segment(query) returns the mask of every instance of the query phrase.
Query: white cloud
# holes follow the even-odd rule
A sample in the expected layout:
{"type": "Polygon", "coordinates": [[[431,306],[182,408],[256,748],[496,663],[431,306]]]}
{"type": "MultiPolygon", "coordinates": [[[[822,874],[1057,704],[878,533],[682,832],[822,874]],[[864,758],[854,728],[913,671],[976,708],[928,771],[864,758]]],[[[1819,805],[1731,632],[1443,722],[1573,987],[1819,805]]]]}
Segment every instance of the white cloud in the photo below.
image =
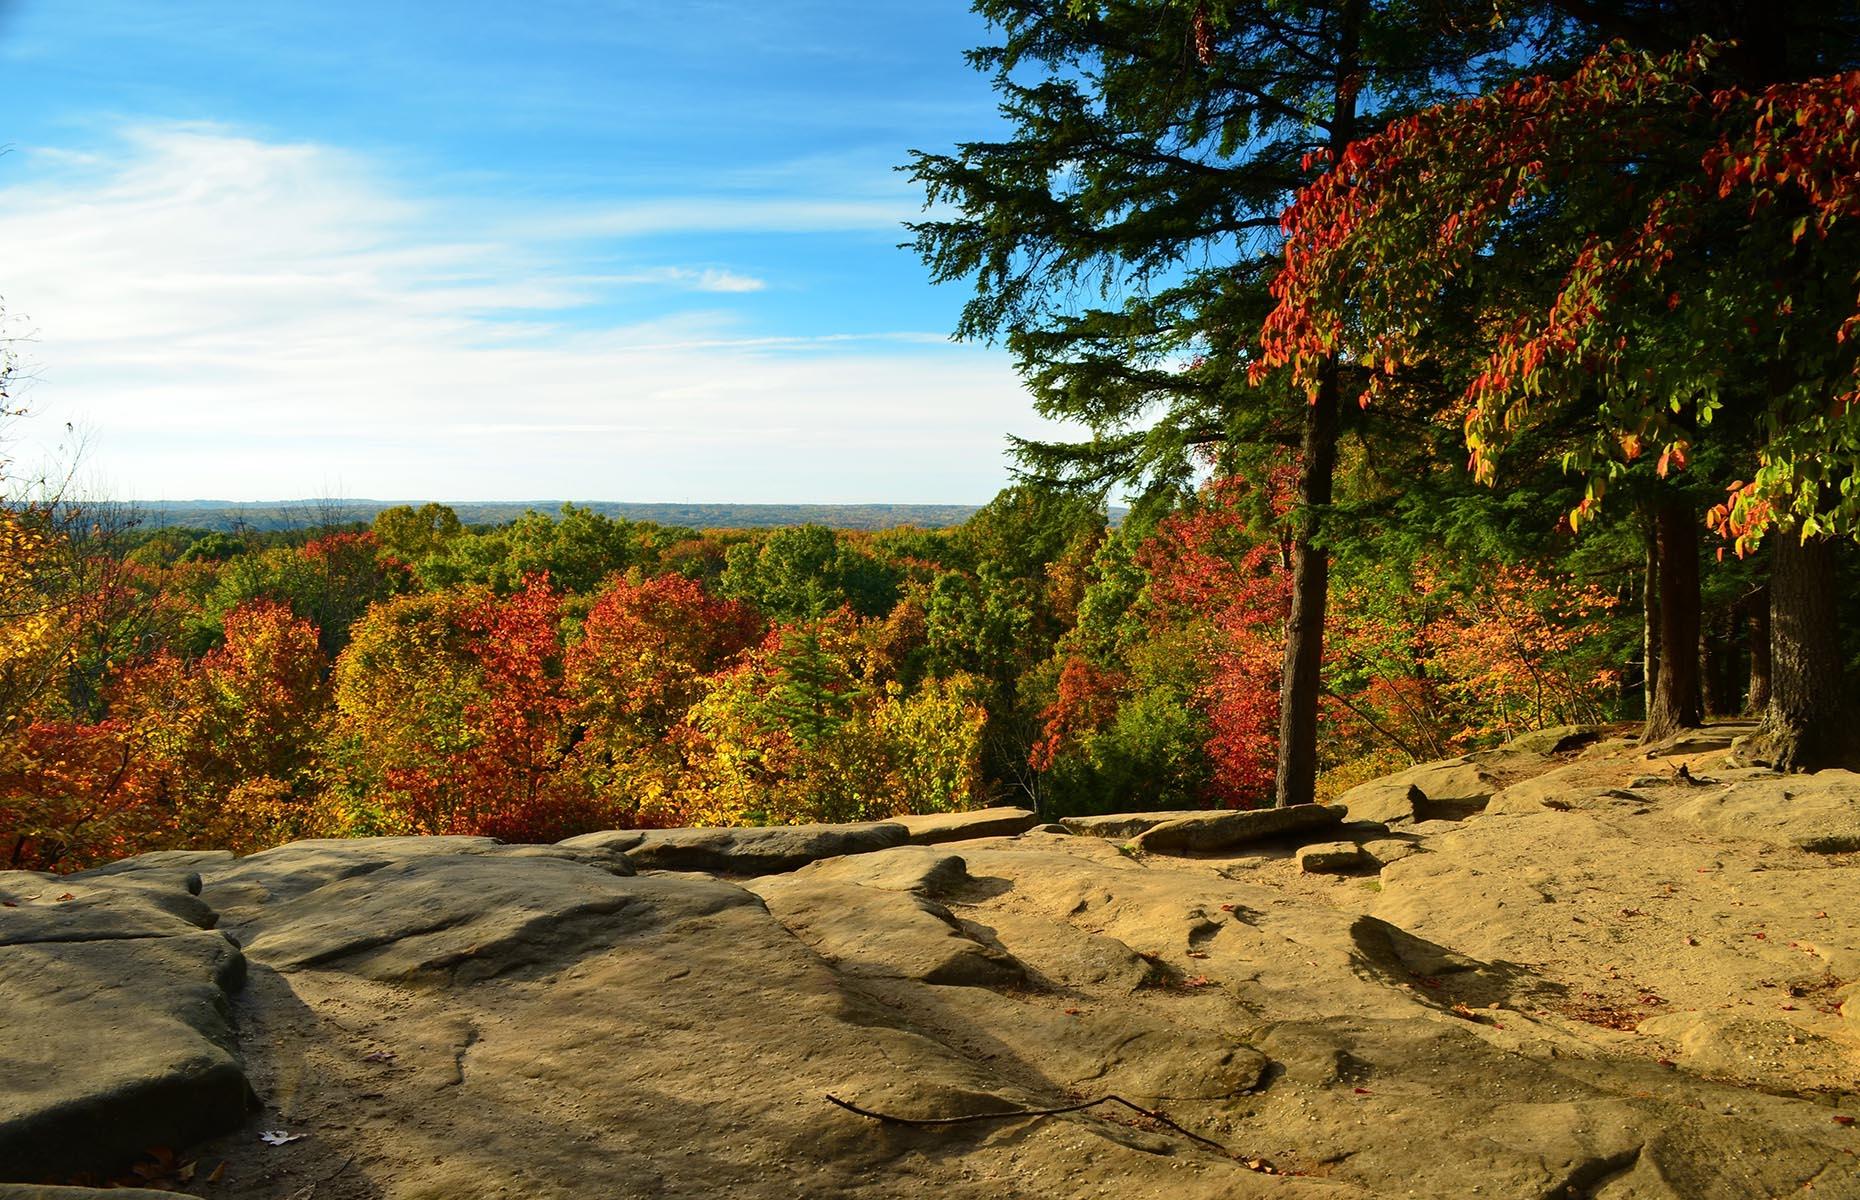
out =
{"type": "MultiPolygon", "coordinates": [[[[249,499],[311,494],[782,501],[983,499],[1003,481],[1002,434],[1042,430],[1003,354],[947,344],[938,334],[761,336],[727,314],[683,305],[768,288],[766,280],[717,264],[656,264],[589,275],[563,243],[570,221],[537,218],[533,237],[512,235],[525,222],[464,226],[441,205],[393,187],[367,161],[326,146],[267,142],[214,127],[163,125],[127,130],[116,153],[23,150],[25,179],[0,190],[0,246],[7,247],[0,296],[34,328],[35,403],[57,421],[75,420],[97,431],[92,467],[117,493],[150,499],[206,496],[249,499]],[[587,308],[645,287],[664,299],[655,319],[592,328],[587,308]]],[[[637,236],[657,229],[826,228],[876,219],[862,201],[742,198],[616,208],[579,232],[637,236]]]]}
{"type": "Polygon", "coordinates": [[[768,286],[765,280],[752,276],[718,268],[696,269],[677,267],[660,267],[648,270],[587,278],[588,283],[620,285],[643,284],[681,287],[696,291],[739,294],[762,291],[768,286]]]}

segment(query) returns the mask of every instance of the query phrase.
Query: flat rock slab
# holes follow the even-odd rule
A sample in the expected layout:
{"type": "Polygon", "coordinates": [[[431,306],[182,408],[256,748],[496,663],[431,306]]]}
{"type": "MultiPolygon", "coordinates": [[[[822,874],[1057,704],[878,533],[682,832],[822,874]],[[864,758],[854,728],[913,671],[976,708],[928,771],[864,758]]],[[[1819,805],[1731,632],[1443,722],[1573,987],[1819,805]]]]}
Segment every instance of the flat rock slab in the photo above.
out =
{"type": "Polygon", "coordinates": [[[1499,791],[1490,798],[1483,811],[1490,815],[1527,815],[1550,811],[1606,809],[1623,805],[1634,806],[1646,803],[1646,798],[1620,788],[1597,785],[1595,768],[1590,764],[1579,763],[1514,784],[1499,791]]]}
{"type": "MultiPolygon", "coordinates": [[[[661,835],[623,830],[552,848],[422,842],[419,847],[301,848],[254,866],[204,863],[205,897],[266,896],[221,914],[251,945],[256,970],[235,1003],[246,1073],[268,1110],[201,1146],[136,1134],[225,1177],[202,1192],[230,1200],[659,1197],[1047,1200],[1384,1200],[1420,1196],[1706,1200],[1852,1191],[1860,1062],[1852,1056],[1860,1009],[1860,864],[1713,834],[1668,813],[1718,787],[1671,788],[1647,817],[1547,810],[1501,819],[1333,824],[1212,857],[1135,856],[1111,839],[1038,834],[852,853],[740,882],[667,870],[620,878],[603,866],[661,835]],[[1101,1109],[1048,1119],[916,1128],[878,1123],[828,1105],[828,1094],[879,1112],[929,1119],[1055,1106],[1109,1093],[1153,1103],[1233,1155],[1101,1109]],[[1375,859],[1418,848],[1368,887],[1299,874],[1289,852],[1308,842],[1355,843],[1375,859]],[[307,1135],[284,1147],[258,1141],[261,1128],[307,1135]],[[1245,1166],[1257,1154],[1283,1175],[1245,1166]]],[[[124,1025],[89,1013],[86,989],[47,1012],[14,998],[12,955],[129,954],[219,937],[195,929],[163,936],[0,948],[0,1091],[47,1074],[36,1042],[53,1030],[58,1064],[110,1058],[124,1025]]],[[[207,976],[128,957],[101,962],[85,986],[137,992],[134,1003],[168,1013],[207,976]]],[[[91,903],[88,887],[185,889],[153,867],[108,881],[0,876],[33,904],[91,903]]],[[[91,904],[99,919],[148,918],[127,893],[91,904]]],[[[1611,784],[1636,769],[1626,756],[1585,782],[1611,784]]],[[[1474,764],[1511,783],[1518,758],[1474,764]]],[[[1255,820],[1276,814],[1180,813],[1198,820],[1255,820]]]]}
{"type": "Polygon", "coordinates": [[[33,943],[75,942],[171,936],[213,927],[218,919],[214,911],[184,888],[182,879],[173,876],[153,877],[127,875],[97,879],[45,876],[24,872],[0,872],[0,946],[33,943]]]}
{"type": "Polygon", "coordinates": [[[904,846],[875,852],[871,854],[830,859],[811,864],[795,873],[797,879],[814,879],[856,884],[885,891],[910,892],[925,896],[936,897],[954,892],[972,882],[965,860],[954,853],[932,847],[904,846]]]}
{"type": "Polygon", "coordinates": [[[489,837],[436,836],[339,839],[313,839],[293,842],[201,871],[206,884],[201,895],[230,921],[239,920],[256,906],[289,900],[339,880],[361,876],[410,859],[465,854],[493,849],[503,844],[489,837]]]}
{"type": "Polygon", "coordinates": [[[1641,757],[1649,759],[1660,757],[1686,757],[1732,749],[1735,742],[1756,732],[1758,726],[1755,722],[1719,723],[1706,729],[1682,731],[1660,742],[1643,747],[1641,757]]]}
{"type": "Polygon", "coordinates": [[[791,876],[761,880],[754,886],[775,918],[825,958],[850,974],[961,986],[1006,986],[1026,983],[1024,968],[1010,955],[975,938],[945,906],[919,894],[813,877],[791,876]]]}
{"type": "Polygon", "coordinates": [[[172,935],[71,942],[41,942],[0,947],[0,1156],[0,1180],[54,1179],[121,1164],[154,1146],[177,1146],[239,1126],[253,1098],[235,1050],[227,993],[243,981],[244,961],[237,947],[221,933],[191,929],[172,935]]]}
{"type": "Polygon", "coordinates": [[[1805,1032],[1800,1026],[1787,1021],[1725,1013],[1683,1012],[1654,1017],[1639,1023],[1636,1031],[1669,1047],[1672,1057],[1697,1073],[1727,1077],[1762,1077],[1771,1066],[1786,1056],[1793,1060],[1818,1059],[1827,1080],[1838,1081],[1851,1074],[1851,1049],[1846,1044],[1805,1032]]]}
{"type": "Polygon", "coordinates": [[[1775,776],[1745,780],[1681,803],[1672,810],[1675,816],[1692,821],[1720,836],[1754,839],[1820,853],[1836,853],[1860,850],[1860,774],[1842,770],[1830,770],[1809,775],[1775,776]]]}
{"type": "Polygon", "coordinates": [[[1016,836],[1034,827],[1039,818],[1031,810],[1015,807],[996,807],[971,811],[899,816],[891,820],[907,828],[910,843],[916,845],[933,845],[948,842],[989,837],[1016,836]]]}
{"type": "Polygon", "coordinates": [[[624,852],[639,870],[691,871],[750,876],[792,871],[812,862],[838,856],[868,853],[906,844],[910,833],[904,825],[892,821],[855,824],[825,824],[736,828],[695,828],[645,831],[639,841],[624,852]]]}
{"type": "Polygon", "coordinates": [[[1142,853],[1204,853],[1224,850],[1256,841],[1336,827],[1341,824],[1346,814],[1344,807],[1309,804],[1259,810],[1230,810],[1203,812],[1158,825],[1138,835],[1130,843],[1132,848],[1142,853]]]}
{"type": "Polygon", "coordinates": [[[232,852],[223,850],[169,850],[151,852],[115,861],[77,873],[73,878],[94,878],[149,871],[168,872],[194,872],[223,867],[235,861],[236,857],[232,852]]]}
{"type": "Polygon", "coordinates": [[[329,968],[381,981],[471,982],[537,963],[561,964],[619,944],[638,930],[758,901],[740,888],[710,880],[624,877],[568,860],[469,854],[415,859],[333,883],[267,909],[245,928],[251,959],[276,969],[329,968]]]}
{"type": "Polygon", "coordinates": [[[1203,815],[1211,810],[1166,810],[1144,813],[1109,814],[1065,817],[1058,824],[1074,835],[1089,836],[1121,841],[1135,837],[1159,825],[1185,818],[1203,815]]]}

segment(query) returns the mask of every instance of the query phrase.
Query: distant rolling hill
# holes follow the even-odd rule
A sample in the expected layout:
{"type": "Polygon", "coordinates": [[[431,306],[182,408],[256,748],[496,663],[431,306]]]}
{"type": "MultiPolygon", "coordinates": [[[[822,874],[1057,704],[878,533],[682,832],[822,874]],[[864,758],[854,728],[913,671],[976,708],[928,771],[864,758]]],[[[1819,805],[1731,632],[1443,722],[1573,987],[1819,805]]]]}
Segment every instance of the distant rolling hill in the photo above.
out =
{"type": "MultiPolygon", "coordinates": [[[[613,518],[703,529],[769,527],[812,523],[835,528],[872,530],[903,526],[938,528],[960,524],[978,510],[976,505],[856,504],[693,504],[575,501],[575,505],[613,518]]],[[[372,521],[377,512],[404,502],[417,506],[424,501],[382,501],[363,499],[309,499],[289,501],[235,502],[216,500],[137,502],[126,505],[142,525],[189,527],[221,531],[313,528],[372,521]]],[[[562,501],[504,502],[447,502],[466,525],[494,525],[508,522],[532,510],[554,515],[561,510],[562,501]]]]}

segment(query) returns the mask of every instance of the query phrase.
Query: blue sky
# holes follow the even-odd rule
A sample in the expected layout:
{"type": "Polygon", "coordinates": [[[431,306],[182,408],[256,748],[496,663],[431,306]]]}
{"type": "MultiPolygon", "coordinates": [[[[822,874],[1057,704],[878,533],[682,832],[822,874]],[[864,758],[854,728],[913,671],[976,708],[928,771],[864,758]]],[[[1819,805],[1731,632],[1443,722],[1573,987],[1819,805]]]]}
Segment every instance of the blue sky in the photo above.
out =
{"type": "Polygon", "coordinates": [[[921,208],[915,187],[894,169],[912,148],[938,149],[1000,131],[987,83],[960,59],[988,31],[961,3],[649,3],[536,0],[529,4],[0,0],[0,210],[0,298],[32,372],[27,440],[74,421],[88,436],[84,477],[116,495],[143,499],[304,497],[979,502],[1007,481],[1004,434],[1044,432],[1002,351],[947,342],[964,291],[930,286],[899,225],[921,208]]]}

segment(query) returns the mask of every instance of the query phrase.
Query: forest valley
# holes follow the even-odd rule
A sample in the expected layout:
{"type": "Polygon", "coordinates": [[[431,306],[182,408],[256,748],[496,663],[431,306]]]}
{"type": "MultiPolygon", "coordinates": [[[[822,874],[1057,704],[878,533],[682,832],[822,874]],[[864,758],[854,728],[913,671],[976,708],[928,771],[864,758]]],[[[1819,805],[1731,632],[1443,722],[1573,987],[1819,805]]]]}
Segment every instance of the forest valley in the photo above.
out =
{"type": "MultiPolygon", "coordinates": [[[[702,532],[615,521],[572,508],[485,530],[460,529],[441,505],[385,511],[370,530],[238,537],[178,529],[10,528],[10,604],[38,610],[9,622],[3,683],[8,711],[0,808],[10,866],[68,870],[148,849],[192,845],[255,849],[306,836],[469,832],[539,842],[604,828],[852,820],[1017,801],[1048,814],[1270,803],[1288,572],[1281,543],[1259,537],[1251,492],[1214,483],[1157,518],[1108,529],[1096,504],[1025,487],[1007,491],[961,528],[844,533],[813,525],[752,533],[702,532]]],[[[1323,712],[1327,792],[1414,759],[1435,758],[1545,724],[1605,721],[1638,711],[1642,562],[1634,522],[1564,543],[1558,559],[1468,559],[1457,574],[1435,565],[1417,515],[1398,507],[1374,557],[1339,554],[1323,712]]],[[[1753,564],[1734,559],[1707,576],[1713,603],[1704,647],[1721,709],[1741,708],[1753,564]]]]}
{"type": "Polygon", "coordinates": [[[15,486],[0,527],[0,852],[12,867],[61,870],[175,845],[251,849],[318,834],[478,833],[531,842],[620,827],[855,820],[1013,800],[1046,814],[1308,802],[1410,761],[1440,758],[1550,724],[1644,721],[1651,742],[1719,713],[1762,713],[1748,756],[1790,770],[1846,762],[1860,601],[1850,543],[1860,527],[1860,19],[1851,3],[1088,2],[979,1],[1001,41],[970,56],[997,90],[1010,136],[912,157],[932,215],[910,229],[933,278],[973,286],[957,334],[1006,343],[1042,412],[1086,427],[1081,442],[1015,444],[1023,480],[955,529],[703,531],[613,520],[576,508],[470,529],[441,505],[387,510],[370,527],[247,536],[125,525],[117,511],[15,486]],[[1132,496],[1131,516],[1110,528],[1104,500],[1132,496]]]}

